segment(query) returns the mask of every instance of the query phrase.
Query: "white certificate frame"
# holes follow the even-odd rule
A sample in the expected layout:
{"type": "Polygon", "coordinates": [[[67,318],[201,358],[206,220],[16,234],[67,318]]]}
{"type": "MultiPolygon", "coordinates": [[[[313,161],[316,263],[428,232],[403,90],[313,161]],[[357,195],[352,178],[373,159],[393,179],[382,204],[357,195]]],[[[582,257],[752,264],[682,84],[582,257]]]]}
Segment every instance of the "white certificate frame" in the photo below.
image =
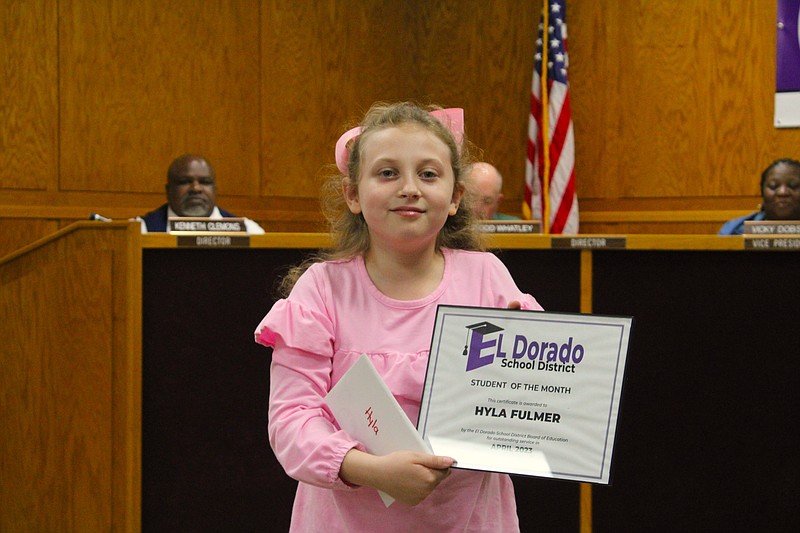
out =
{"type": "Polygon", "coordinates": [[[437,310],[417,429],[436,454],[454,457],[459,468],[604,484],[610,481],[612,455],[633,317],[440,305],[437,310]]]}

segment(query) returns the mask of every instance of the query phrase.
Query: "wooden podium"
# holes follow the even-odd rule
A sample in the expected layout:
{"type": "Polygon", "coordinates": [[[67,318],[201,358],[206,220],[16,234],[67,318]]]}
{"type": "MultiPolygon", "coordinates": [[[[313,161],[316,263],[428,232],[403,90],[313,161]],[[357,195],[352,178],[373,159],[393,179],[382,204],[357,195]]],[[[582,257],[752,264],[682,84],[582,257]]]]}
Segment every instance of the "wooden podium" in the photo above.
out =
{"type": "MultiPolygon", "coordinates": [[[[139,224],[80,222],[0,260],[0,510],[0,531],[287,531],[295,484],[275,461],[266,437],[270,352],[253,342],[253,330],[275,300],[275,282],[286,268],[329,241],[323,234],[270,234],[252,237],[249,248],[181,248],[171,235],[139,235],[139,224]]],[[[562,239],[538,235],[494,235],[490,241],[523,290],[534,295],[547,310],[632,315],[635,319],[612,466],[611,485],[588,485],[533,478],[514,477],[521,530],[595,531],[722,530],[733,526],[782,532],[795,526],[800,460],[792,429],[800,405],[799,376],[793,361],[800,351],[796,333],[800,252],[746,250],[741,237],[691,236],[584,236],[562,239]]]]}
{"type": "Polygon", "coordinates": [[[86,222],[73,225],[0,260],[0,338],[3,344],[0,365],[0,531],[136,531],[140,530],[141,450],[141,247],[137,226],[119,223],[98,225],[86,222]]]}

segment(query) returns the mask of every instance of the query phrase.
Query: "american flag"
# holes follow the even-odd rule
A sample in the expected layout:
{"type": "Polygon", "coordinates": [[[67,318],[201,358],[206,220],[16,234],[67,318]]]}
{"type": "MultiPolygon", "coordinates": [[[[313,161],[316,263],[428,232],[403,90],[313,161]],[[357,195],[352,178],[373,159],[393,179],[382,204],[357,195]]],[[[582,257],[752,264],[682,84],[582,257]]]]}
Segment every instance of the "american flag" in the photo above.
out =
{"type": "Polygon", "coordinates": [[[526,170],[525,210],[530,218],[541,220],[551,234],[577,234],[579,229],[578,203],[575,191],[574,158],[574,139],[569,96],[566,11],[566,0],[544,0],[548,13],[548,28],[546,41],[543,35],[544,25],[544,11],[539,24],[531,96],[531,113],[529,118],[528,147],[526,170]],[[545,117],[542,95],[542,63],[546,46],[547,55],[547,120],[549,135],[549,164],[547,169],[544,155],[543,122],[545,117]],[[547,191],[548,197],[545,203],[545,188],[543,182],[546,170],[549,177],[547,191]],[[549,215],[546,225],[543,218],[545,210],[549,215]]]}

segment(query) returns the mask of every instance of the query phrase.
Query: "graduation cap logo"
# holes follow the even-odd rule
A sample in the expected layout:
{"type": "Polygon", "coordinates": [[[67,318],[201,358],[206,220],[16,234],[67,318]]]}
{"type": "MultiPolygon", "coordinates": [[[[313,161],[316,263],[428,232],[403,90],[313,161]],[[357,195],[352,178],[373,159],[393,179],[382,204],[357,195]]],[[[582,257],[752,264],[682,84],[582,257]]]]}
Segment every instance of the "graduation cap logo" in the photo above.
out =
{"type": "Polygon", "coordinates": [[[466,337],[464,350],[462,355],[466,356],[468,353],[468,349],[470,333],[471,331],[474,337],[476,335],[482,337],[486,335],[500,331],[503,331],[503,328],[486,321],[481,322],[466,326],[467,332],[467,337],[466,337]]]}
{"type": "Polygon", "coordinates": [[[501,352],[501,347],[503,334],[504,328],[485,321],[466,326],[467,334],[463,355],[467,357],[466,371],[470,371],[490,364],[494,361],[495,357],[505,357],[505,354],[501,352]],[[494,339],[486,337],[499,332],[498,338],[494,339]]]}

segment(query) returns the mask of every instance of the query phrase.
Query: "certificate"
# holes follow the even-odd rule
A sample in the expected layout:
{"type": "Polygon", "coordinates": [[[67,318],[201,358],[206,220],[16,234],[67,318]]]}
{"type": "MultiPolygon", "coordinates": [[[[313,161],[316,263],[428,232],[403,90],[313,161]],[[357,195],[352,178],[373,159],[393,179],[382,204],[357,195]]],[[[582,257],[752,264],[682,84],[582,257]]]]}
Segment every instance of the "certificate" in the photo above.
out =
{"type": "Polygon", "coordinates": [[[417,429],[436,454],[453,457],[461,468],[608,484],[627,353],[633,317],[624,317],[440,305],[437,312],[417,429]]]}

